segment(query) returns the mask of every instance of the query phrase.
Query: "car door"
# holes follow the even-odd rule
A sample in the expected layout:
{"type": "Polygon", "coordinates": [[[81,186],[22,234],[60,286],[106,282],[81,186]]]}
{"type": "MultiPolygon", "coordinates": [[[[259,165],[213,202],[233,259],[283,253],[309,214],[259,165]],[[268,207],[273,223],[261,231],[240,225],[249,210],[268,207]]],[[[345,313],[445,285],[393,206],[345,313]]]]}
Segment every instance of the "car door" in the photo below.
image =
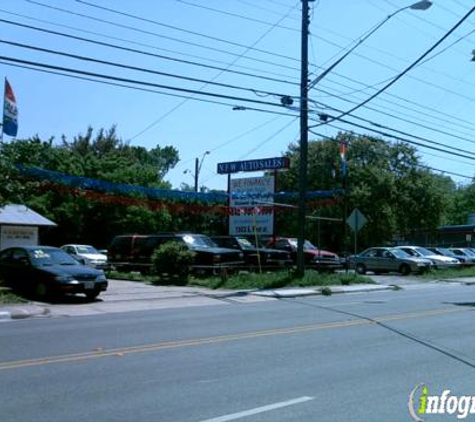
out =
{"type": "Polygon", "coordinates": [[[31,266],[29,258],[27,253],[25,250],[18,248],[13,248],[10,252],[9,256],[5,257],[2,261],[2,271],[5,277],[9,282],[18,287],[21,285],[26,285],[30,282],[31,276],[31,266]]]}
{"type": "Polygon", "coordinates": [[[377,252],[379,252],[375,249],[371,249],[367,251],[362,256],[361,262],[362,261],[368,271],[373,271],[377,270],[378,266],[378,261],[377,252]]]}
{"type": "Polygon", "coordinates": [[[386,271],[395,272],[399,271],[399,261],[394,254],[387,250],[382,253],[382,266],[384,266],[384,270],[386,271]]]}

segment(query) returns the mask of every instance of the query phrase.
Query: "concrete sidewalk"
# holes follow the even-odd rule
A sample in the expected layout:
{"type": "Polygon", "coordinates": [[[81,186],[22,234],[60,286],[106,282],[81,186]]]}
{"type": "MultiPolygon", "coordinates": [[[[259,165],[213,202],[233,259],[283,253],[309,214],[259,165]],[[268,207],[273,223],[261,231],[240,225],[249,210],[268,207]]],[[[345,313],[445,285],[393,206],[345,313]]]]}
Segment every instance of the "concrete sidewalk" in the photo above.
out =
{"type": "MultiPolygon", "coordinates": [[[[121,280],[109,280],[109,288],[94,301],[90,302],[80,296],[73,296],[67,297],[57,303],[51,303],[33,302],[0,306],[0,322],[15,319],[88,315],[174,308],[197,306],[208,306],[228,304],[242,304],[297,297],[321,295],[323,287],[287,288],[260,290],[213,290],[205,288],[189,286],[158,286],[146,283],[121,280]]],[[[394,278],[390,284],[387,278],[379,281],[379,277],[374,277],[376,284],[358,284],[346,286],[328,286],[332,294],[351,293],[361,293],[393,290],[400,284],[394,278]]],[[[455,283],[467,285],[475,284],[475,278],[461,278],[449,280],[433,280],[439,283],[455,283]]],[[[422,286],[434,285],[434,283],[409,280],[405,278],[408,288],[410,284],[422,286]]]]}

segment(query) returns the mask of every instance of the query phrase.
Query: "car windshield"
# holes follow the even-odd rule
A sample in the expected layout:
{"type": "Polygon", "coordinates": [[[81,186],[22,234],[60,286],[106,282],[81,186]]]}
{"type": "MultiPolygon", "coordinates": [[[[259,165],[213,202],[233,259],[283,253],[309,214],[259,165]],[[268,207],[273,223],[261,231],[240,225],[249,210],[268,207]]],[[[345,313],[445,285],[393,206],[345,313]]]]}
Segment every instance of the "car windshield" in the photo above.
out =
{"type": "Polygon", "coordinates": [[[74,259],[68,254],[60,250],[54,249],[47,249],[38,248],[29,251],[30,260],[34,266],[40,266],[63,265],[78,265],[78,262],[74,259]]]}
{"type": "Polygon", "coordinates": [[[253,249],[256,247],[246,238],[237,238],[237,240],[240,246],[244,249],[253,249]]]}
{"type": "Polygon", "coordinates": [[[390,249],[389,251],[397,258],[403,259],[405,258],[409,258],[412,256],[408,254],[408,253],[403,250],[399,249],[390,249]]]}
{"type": "Polygon", "coordinates": [[[447,256],[454,256],[455,254],[451,251],[449,249],[443,248],[438,248],[437,251],[441,254],[447,256]]]}
{"type": "Polygon", "coordinates": [[[99,254],[99,251],[92,246],[86,245],[80,245],[78,246],[77,247],[77,251],[78,253],[87,254],[99,254]]]}
{"type": "Polygon", "coordinates": [[[192,247],[217,247],[217,246],[209,237],[200,235],[199,236],[195,235],[183,235],[182,238],[186,244],[187,244],[192,247]]]}
{"type": "MultiPolygon", "coordinates": [[[[305,240],[303,245],[303,249],[306,250],[317,250],[319,249],[310,242],[311,241],[305,240]]],[[[297,248],[298,243],[298,239],[294,238],[290,239],[289,238],[289,243],[293,246],[291,247],[297,248]]]]}
{"type": "Polygon", "coordinates": [[[417,247],[416,250],[421,255],[425,256],[429,256],[434,255],[434,252],[431,251],[425,248],[421,247],[417,247]]]}

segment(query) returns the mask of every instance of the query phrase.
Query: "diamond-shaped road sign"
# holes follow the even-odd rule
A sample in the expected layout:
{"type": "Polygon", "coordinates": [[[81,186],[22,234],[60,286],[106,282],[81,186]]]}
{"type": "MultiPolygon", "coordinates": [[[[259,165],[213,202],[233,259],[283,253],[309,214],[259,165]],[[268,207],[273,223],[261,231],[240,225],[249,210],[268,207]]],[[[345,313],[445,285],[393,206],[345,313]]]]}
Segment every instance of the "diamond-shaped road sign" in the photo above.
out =
{"type": "Polygon", "coordinates": [[[356,208],[355,208],[346,221],[347,223],[351,228],[354,232],[357,232],[366,224],[367,220],[365,216],[356,208]]]}

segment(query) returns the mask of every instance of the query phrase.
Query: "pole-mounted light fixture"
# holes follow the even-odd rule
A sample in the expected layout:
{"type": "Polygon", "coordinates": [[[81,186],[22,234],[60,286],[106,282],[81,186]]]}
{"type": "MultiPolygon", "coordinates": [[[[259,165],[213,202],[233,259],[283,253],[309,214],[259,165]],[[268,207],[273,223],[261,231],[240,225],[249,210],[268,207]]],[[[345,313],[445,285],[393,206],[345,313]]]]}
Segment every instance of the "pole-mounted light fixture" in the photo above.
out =
{"type": "Polygon", "coordinates": [[[416,10],[426,10],[430,7],[432,6],[432,2],[427,0],[423,0],[415,3],[408,7],[411,9],[416,10]]]}

